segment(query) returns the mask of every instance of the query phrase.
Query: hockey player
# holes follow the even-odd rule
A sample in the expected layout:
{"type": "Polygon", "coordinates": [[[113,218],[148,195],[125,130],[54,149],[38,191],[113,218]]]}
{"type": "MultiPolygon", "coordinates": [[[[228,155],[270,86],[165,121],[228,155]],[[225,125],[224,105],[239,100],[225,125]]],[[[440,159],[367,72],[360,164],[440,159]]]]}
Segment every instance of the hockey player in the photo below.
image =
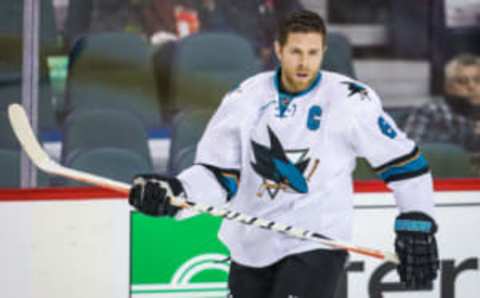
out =
{"type": "MultiPolygon", "coordinates": [[[[429,284],[437,276],[438,262],[435,234],[437,226],[433,218],[432,181],[427,162],[416,146],[383,111],[378,95],[366,85],[340,74],[319,70],[326,48],[325,42],[326,30],[323,20],[313,12],[303,11],[292,14],[281,23],[275,50],[281,65],[277,71],[261,73],[248,79],[227,95],[210,121],[198,145],[195,164],[175,177],[167,177],[153,174],[136,176],[130,195],[129,202],[142,213],[158,216],[180,216],[179,209],[169,203],[169,195],[183,196],[189,201],[219,206],[228,202],[230,209],[315,231],[334,239],[347,241],[351,240],[353,204],[352,173],[357,157],[364,157],[393,191],[400,212],[395,221],[395,247],[401,261],[398,270],[401,281],[409,287],[421,287],[429,284]]],[[[284,297],[321,298],[333,297],[347,258],[346,251],[328,249],[317,243],[299,239],[231,221],[224,221],[218,235],[229,249],[232,259],[228,285],[233,298],[280,298],[284,297]]]]}

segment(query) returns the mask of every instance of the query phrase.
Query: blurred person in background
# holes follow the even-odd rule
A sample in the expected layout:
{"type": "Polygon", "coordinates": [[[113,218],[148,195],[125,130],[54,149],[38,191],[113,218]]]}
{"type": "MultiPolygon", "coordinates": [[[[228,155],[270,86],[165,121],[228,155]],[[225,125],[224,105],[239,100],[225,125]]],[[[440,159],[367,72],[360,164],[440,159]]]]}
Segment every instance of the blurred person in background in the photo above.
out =
{"type": "Polygon", "coordinates": [[[431,142],[450,143],[460,145],[472,153],[472,164],[479,176],[480,174],[480,57],[470,54],[460,54],[451,59],[445,66],[445,73],[444,98],[439,99],[424,105],[416,109],[409,117],[406,121],[404,130],[412,139],[419,143],[431,142]]]}
{"type": "Polygon", "coordinates": [[[458,144],[467,147],[468,140],[477,124],[475,120],[480,119],[479,113],[480,105],[480,61],[479,57],[469,54],[460,54],[449,61],[445,68],[445,83],[444,87],[445,97],[426,104],[416,109],[408,118],[405,125],[405,132],[413,139],[418,142],[440,142],[458,144]]]}

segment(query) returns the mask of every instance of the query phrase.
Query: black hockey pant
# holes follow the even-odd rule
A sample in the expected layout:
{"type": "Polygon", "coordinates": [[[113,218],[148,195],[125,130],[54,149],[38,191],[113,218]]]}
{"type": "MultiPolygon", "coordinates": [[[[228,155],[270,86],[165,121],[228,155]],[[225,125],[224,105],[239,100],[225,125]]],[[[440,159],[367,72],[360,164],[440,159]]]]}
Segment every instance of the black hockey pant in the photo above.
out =
{"type": "Polygon", "coordinates": [[[316,250],[289,256],[267,267],[257,268],[244,266],[233,261],[231,263],[228,285],[230,290],[230,294],[229,298],[334,298],[338,282],[343,271],[347,258],[347,252],[338,250],[316,250]]]}

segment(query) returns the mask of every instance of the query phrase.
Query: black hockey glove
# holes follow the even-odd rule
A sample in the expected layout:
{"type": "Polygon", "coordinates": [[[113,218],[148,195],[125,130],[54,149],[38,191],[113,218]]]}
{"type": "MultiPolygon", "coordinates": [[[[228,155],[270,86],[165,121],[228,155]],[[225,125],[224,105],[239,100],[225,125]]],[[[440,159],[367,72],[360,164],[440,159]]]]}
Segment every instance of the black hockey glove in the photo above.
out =
{"type": "Polygon", "coordinates": [[[142,213],[153,216],[174,216],[180,208],[170,204],[170,197],[179,195],[184,192],[181,182],[177,178],[151,174],[145,175],[137,175],[133,180],[133,184],[129,194],[129,203],[142,213]]]}
{"type": "Polygon", "coordinates": [[[432,281],[437,277],[437,273],[439,266],[438,254],[436,240],[434,235],[437,230],[437,226],[434,220],[426,214],[421,212],[410,212],[401,214],[396,218],[395,225],[396,238],[395,243],[395,248],[400,260],[397,270],[401,281],[409,288],[424,288],[430,286],[432,281]]]}

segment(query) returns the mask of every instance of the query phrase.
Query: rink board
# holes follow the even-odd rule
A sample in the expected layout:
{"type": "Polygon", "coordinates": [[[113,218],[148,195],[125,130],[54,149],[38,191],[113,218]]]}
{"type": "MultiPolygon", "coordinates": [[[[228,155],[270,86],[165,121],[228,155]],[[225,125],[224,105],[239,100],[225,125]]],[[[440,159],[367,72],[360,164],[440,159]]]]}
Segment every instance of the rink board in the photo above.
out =
{"type": "MultiPolygon", "coordinates": [[[[150,297],[225,297],[228,265],[225,261],[228,251],[215,237],[220,220],[206,216],[200,216],[185,221],[161,220],[140,215],[129,208],[124,198],[119,198],[112,195],[80,192],[63,189],[43,193],[18,191],[0,192],[0,220],[2,227],[0,234],[0,295],[7,298],[44,297],[56,298],[65,297],[150,297]]],[[[478,264],[480,249],[479,229],[480,225],[480,190],[437,191],[435,197],[437,217],[440,228],[438,235],[442,268],[439,277],[432,289],[415,292],[402,289],[392,266],[374,259],[352,255],[340,288],[339,297],[402,297],[477,298],[480,291],[480,270],[478,264]]],[[[394,236],[392,229],[393,220],[397,212],[390,193],[373,191],[356,193],[355,206],[354,244],[391,250],[394,236]]]]}

